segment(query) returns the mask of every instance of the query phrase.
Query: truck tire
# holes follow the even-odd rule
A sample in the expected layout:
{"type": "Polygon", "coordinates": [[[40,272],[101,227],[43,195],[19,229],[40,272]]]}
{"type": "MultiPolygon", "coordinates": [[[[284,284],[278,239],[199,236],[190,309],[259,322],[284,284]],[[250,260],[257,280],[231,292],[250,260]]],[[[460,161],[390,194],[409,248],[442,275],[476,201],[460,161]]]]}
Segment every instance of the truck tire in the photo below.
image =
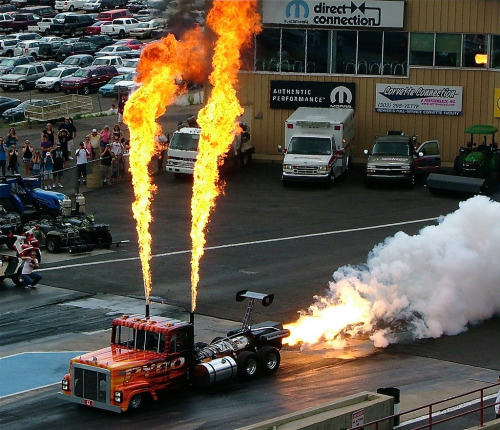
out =
{"type": "Polygon", "coordinates": [[[241,378],[246,380],[250,380],[255,378],[257,374],[258,364],[258,360],[257,356],[254,352],[248,351],[244,351],[239,354],[236,360],[237,366],[237,370],[238,374],[241,378]]]}
{"type": "Polygon", "coordinates": [[[112,237],[110,233],[108,232],[105,233],[103,240],[103,244],[105,248],[109,248],[112,244],[112,237]]]}
{"type": "Polygon", "coordinates": [[[130,399],[129,406],[132,410],[138,410],[140,407],[142,403],[142,393],[137,393],[139,394],[136,394],[130,399]]]}
{"type": "Polygon", "coordinates": [[[48,237],[46,240],[45,246],[48,252],[53,253],[57,253],[60,249],[61,246],[59,238],[55,237],[48,237]]]}
{"type": "Polygon", "coordinates": [[[125,36],[125,32],[124,30],[120,30],[118,36],[120,38],[124,38],[125,36]]]}
{"type": "Polygon", "coordinates": [[[20,82],[18,85],[18,91],[24,91],[26,88],[26,83],[24,82],[20,82]]]}
{"type": "Polygon", "coordinates": [[[44,32],[45,36],[49,36],[50,35],[50,31],[48,27],[44,32]]]}
{"type": "Polygon", "coordinates": [[[23,281],[22,274],[22,267],[20,267],[14,276],[11,278],[13,282],[16,286],[21,286],[23,281]]]}
{"type": "Polygon", "coordinates": [[[250,151],[246,151],[241,154],[241,159],[240,157],[241,163],[241,167],[244,168],[248,167],[251,165],[252,161],[252,154],[250,151]]]}
{"type": "Polygon", "coordinates": [[[265,374],[270,375],[274,373],[278,370],[280,363],[280,354],[279,350],[271,346],[266,346],[262,347],[257,353],[259,370],[265,374]]]}
{"type": "Polygon", "coordinates": [[[328,176],[327,182],[326,184],[328,188],[334,187],[333,186],[334,184],[336,179],[334,174],[332,170],[328,176]]]}
{"type": "Polygon", "coordinates": [[[72,5],[70,5],[69,10],[69,12],[73,12],[74,10],[74,6],[72,5]]]}

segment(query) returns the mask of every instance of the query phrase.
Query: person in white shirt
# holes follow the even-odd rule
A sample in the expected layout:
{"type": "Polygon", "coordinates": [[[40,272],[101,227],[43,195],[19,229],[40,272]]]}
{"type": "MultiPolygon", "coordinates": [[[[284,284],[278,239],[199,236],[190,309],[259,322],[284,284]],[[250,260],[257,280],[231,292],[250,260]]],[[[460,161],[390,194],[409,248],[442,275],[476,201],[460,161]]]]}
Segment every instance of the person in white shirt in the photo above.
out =
{"type": "Polygon", "coordinates": [[[37,259],[37,254],[35,250],[32,250],[28,255],[21,257],[24,262],[22,273],[22,278],[23,280],[22,285],[25,289],[32,288],[36,288],[36,284],[42,279],[42,276],[32,271],[39,268],[39,263],[37,259]]]}
{"type": "Polygon", "coordinates": [[[124,151],[123,145],[117,136],[114,136],[110,148],[114,156],[114,171],[112,177],[112,179],[118,180],[122,174],[124,169],[123,154],[123,149],[124,151]]]}
{"type": "Polygon", "coordinates": [[[80,142],[79,148],[77,149],[75,153],[76,157],[77,171],[78,177],[78,183],[80,183],[80,178],[83,178],[83,184],[86,184],[87,170],[86,172],[87,158],[87,151],[84,146],[84,142],[80,142]]]}

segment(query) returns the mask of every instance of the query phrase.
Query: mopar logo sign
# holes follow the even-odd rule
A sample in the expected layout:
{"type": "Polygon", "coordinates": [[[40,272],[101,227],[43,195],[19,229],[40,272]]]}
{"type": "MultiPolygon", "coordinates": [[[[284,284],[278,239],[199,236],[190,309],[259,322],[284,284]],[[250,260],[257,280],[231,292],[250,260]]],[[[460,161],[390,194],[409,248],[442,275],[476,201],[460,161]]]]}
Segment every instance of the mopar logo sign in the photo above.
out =
{"type": "Polygon", "coordinates": [[[307,3],[305,1],[301,0],[292,0],[287,4],[286,9],[286,18],[290,18],[292,14],[292,10],[294,10],[293,18],[299,19],[302,16],[302,17],[307,18],[309,15],[309,7],[307,3]],[[301,12],[301,11],[303,11],[302,15],[301,12]]]}
{"type": "Polygon", "coordinates": [[[303,0],[263,0],[262,19],[263,24],[276,24],[299,25],[349,27],[372,28],[403,28],[404,9],[405,1],[401,0],[369,0],[327,0],[323,1],[303,0]]]}
{"type": "Polygon", "coordinates": [[[355,101],[355,83],[349,83],[319,82],[297,81],[271,81],[270,94],[270,108],[275,109],[295,109],[299,107],[331,107],[350,108],[354,109],[355,101]]]}

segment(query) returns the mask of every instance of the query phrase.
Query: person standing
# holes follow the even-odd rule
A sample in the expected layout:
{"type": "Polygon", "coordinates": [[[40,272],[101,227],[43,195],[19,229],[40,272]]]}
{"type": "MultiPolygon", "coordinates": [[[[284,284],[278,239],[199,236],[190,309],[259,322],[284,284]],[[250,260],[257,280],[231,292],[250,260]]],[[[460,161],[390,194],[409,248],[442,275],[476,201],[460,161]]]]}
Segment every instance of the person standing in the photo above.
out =
{"type": "Polygon", "coordinates": [[[61,180],[63,175],[63,171],[66,167],[66,158],[64,152],[61,147],[61,144],[58,142],[55,149],[51,152],[53,161],[53,165],[54,187],[63,187],[61,180]]]}
{"type": "Polygon", "coordinates": [[[44,168],[43,167],[44,188],[49,190],[52,188],[53,176],[53,164],[52,153],[48,152],[43,160],[43,164],[44,168]]]}
{"type": "Polygon", "coordinates": [[[31,288],[35,288],[42,278],[42,276],[34,272],[34,270],[39,268],[39,264],[36,251],[32,250],[29,255],[21,257],[22,260],[24,260],[24,263],[22,271],[22,276],[23,282],[21,285],[26,289],[31,288]]]}
{"type": "Polygon", "coordinates": [[[63,129],[67,130],[68,136],[67,146],[68,154],[68,159],[73,161],[73,157],[71,155],[71,153],[73,148],[74,140],[76,137],[77,132],[76,128],[70,118],[71,117],[66,117],[64,123],[59,126],[59,131],[63,129]]]}
{"type": "Polygon", "coordinates": [[[46,135],[42,135],[42,141],[40,145],[42,153],[42,159],[45,160],[46,155],[52,151],[53,147],[52,143],[48,140],[48,136],[46,135]]]}
{"type": "Polygon", "coordinates": [[[61,129],[58,133],[58,142],[60,143],[61,149],[64,153],[66,159],[68,159],[69,154],[68,151],[68,133],[66,129],[61,129]]]}
{"type": "Polygon", "coordinates": [[[7,154],[7,149],[5,143],[4,145],[4,140],[1,136],[0,138],[0,168],[2,172],[2,176],[6,176],[7,154]]]}
{"type": "Polygon", "coordinates": [[[80,142],[79,147],[76,151],[76,161],[77,167],[78,183],[80,183],[80,178],[83,178],[83,184],[86,184],[87,170],[86,172],[87,156],[87,152],[84,146],[84,142],[80,142]]]}
{"type": "MultiPolygon", "coordinates": [[[[499,419],[500,417],[500,389],[497,395],[495,403],[496,403],[494,409],[495,409],[496,419],[499,419]]],[[[500,374],[496,382],[500,383],[500,374]]]]}
{"type": "Polygon", "coordinates": [[[32,159],[34,153],[34,149],[31,144],[30,140],[26,140],[25,143],[25,147],[22,148],[23,159],[24,169],[24,177],[28,177],[31,176],[31,170],[30,170],[32,159]]]}
{"type": "Polygon", "coordinates": [[[100,147],[101,137],[102,137],[100,133],[98,133],[96,129],[93,129],[91,133],[85,137],[88,137],[90,141],[91,146],[93,150],[92,155],[93,160],[98,152],[100,153],[100,147]]]}
{"type": "Polygon", "coordinates": [[[6,144],[9,149],[10,147],[11,146],[17,144],[18,140],[18,137],[15,128],[10,128],[8,133],[6,137],[6,144]]]}
{"type": "Polygon", "coordinates": [[[113,155],[111,151],[110,146],[108,143],[103,150],[101,154],[101,172],[103,181],[103,185],[107,185],[109,183],[111,175],[112,163],[113,155]]]}
{"type": "Polygon", "coordinates": [[[119,180],[124,168],[123,159],[123,149],[124,151],[123,145],[120,141],[116,135],[111,144],[111,151],[114,156],[114,166],[112,178],[115,180],[119,180]]]}
{"type": "Polygon", "coordinates": [[[128,98],[126,94],[122,94],[119,99],[118,104],[118,116],[117,121],[120,126],[122,125],[123,119],[124,108],[128,98]]]}
{"type": "Polygon", "coordinates": [[[100,146],[101,154],[107,144],[111,143],[110,142],[111,133],[108,125],[105,125],[103,129],[102,129],[100,133],[101,137],[100,146]]]}
{"type": "Polygon", "coordinates": [[[10,150],[9,153],[9,162],[7,168],[11,173],[12,175],[17,174],[19,174],[19,163],[18,158],[19,152],[16,148],[16,145],[12,145],[10,150]]]}
{"type": "Polygon", "coordinates": [[[47,136],[48,139],[51,143],[54,148],[55,140],[55,133],[52,127],[52,125],[51,123],[47,123],[46,127],[42,131],[42,139],[43,137],[43,136],[47,136]]]}
{"type": "Polygon", "coordinates": [[[40,175],[40,171],[41,167],[42,159],[41,155],[40,150],[37,149],[34,154],[32,158],[31,164],[32,174],[33,176],[37,176],[40,175]]]}

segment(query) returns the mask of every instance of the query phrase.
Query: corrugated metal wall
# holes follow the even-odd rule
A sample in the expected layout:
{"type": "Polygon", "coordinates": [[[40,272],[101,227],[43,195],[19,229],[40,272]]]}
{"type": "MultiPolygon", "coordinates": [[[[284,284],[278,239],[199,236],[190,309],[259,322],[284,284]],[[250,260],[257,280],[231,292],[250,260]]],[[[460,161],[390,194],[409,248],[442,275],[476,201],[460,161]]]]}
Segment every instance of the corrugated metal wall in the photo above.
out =
{"type": "MultiPolygon", "coordinates": [[[[239,96],[243,105],[252,105],[254,116],[252,123],[252,141],[256,148],[255,158],[274,160],[281,160],[281,156],[277,153],[277,144],[283,144],[284,136],[284,121],[294,110],[269,109],[269,89],[271,80],[282,80],[328,82],[354,82],[356,86],[355,114],[356,130],[355,161],[364,159],[362,150],[371,146],[375,134],[384,134],[388,130],[402,130],[411,135],[418,134],[420,141],[435,139],[440,141],[443,163],[452,163],[460,147],[469,138],[463,133],[467,126],[478,123],[491,124],[500,128],[500,119],[493,116],[494,98],[495,87],[500,88],[500,71],[488,70],[410,68],[409,77],[388,78],[374,77],[296,75],[291,74],[239,73],[239,96]],[[375,93],[376,83],[424,85],[463,86],[463,112],[460,116],[381,113],[375,112],[375,93]]],[[[498,26],[500,15],[500,0],[408,0],[405,12],[405,31],[476,33],[500,34],[498,26]]]]}

